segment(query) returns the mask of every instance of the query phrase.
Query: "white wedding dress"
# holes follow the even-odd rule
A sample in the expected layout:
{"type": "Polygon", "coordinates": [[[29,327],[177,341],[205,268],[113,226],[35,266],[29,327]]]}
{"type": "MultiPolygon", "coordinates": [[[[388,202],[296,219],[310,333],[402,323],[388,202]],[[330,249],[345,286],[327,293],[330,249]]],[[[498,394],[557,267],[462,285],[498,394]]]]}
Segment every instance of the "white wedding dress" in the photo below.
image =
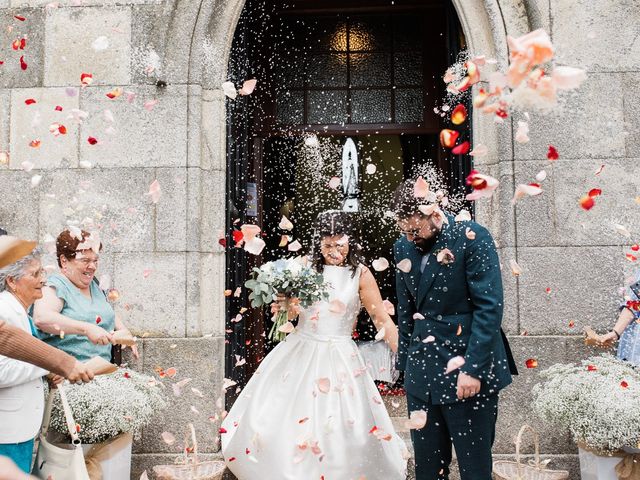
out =
{"type": "Polygon", "coordinates": [[[356,317],[360,310],[359,285],[360,267],[353,278],[351,268],[325,265],[324,278],[331,286],[329,299],[301,312],[297,328],[265,358],[236,401],[222,424],[222,450],[229,469],[241,480],[404,480],[406,476],[406,445],[395,433],[389,416],[378,391],[351,337],[356,317]]]}

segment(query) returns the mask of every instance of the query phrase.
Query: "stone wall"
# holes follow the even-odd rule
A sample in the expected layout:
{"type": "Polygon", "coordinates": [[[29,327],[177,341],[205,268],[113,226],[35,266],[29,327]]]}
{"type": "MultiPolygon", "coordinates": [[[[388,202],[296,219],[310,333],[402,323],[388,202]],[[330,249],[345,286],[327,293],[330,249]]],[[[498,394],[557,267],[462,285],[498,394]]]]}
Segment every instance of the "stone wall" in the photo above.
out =
{"type": "MultiPolygon", "coordinates": [[[[10,151],[10,164],[0,166],[0,224],[16,235],[43,240],[47,234],[55,236],[67,220],[89,217],[104,225],[106,249],[101,269],[123,294],[117,309],[135,330],[145,333],[139,365],[145,371],[173,366],[206,396],[173,397],[173,408],[136,443],[136,472],[170,458],[175,449],[162,442],[159,435],[164,429],[179,435],[188,418],[196,423],[205,451],[213,453],[217,425],[209,420],[220,395],[224,369],[224,255],[216,240],[224,228],[225,150],[224,96],[221,91],[233,32],[243,1],[205,0],[129,1],[89,0],[53,8],[41,0],[1,0],[3,64],[0,68],[0,151],[10,151]],[[159,180],[163,194],[156,205],[145,194],[154,178],[159,180]],[[47,129],[53,121],[66,124],[68,134],[54,138],[47,129]],[[90,115],[80,126],[67,116],[75,107],[90,115]],[[137,96],[130,104],[126,93],[111,101],[105,94],[118,87],[137,96]],[[10,42],[27,35],[25,52],[10,50],[10,42]],[[80,89],[80,73],[93,73],[94,84],[80,89]],[[102,35],[110,40],[107,49],[96,51],[92,43],[102,35]],[[24,71],[19,68],[18,58],[23,52],[29,67],[24,71]],[[38,187],[30,186],[34,173],[44,176],[38,187]],[[21,164],[28,160],[36,166],[26,173],[21,164]],[[37,137],[43,142],[38,150],[28,144],[37,137]],[[112,111],[113,125],[105,118],[104,109],[112,111]],[[97,146],[87,143],[88,136],[99,138],[97,146]],[[154,99],[158,102],[149,110],[143,106],[154,99]],[[34,98],[37,104],[25,106],[26,98],[34,98]],[[158,79],[168,84],[157,88],[158,79]]],[[[512,454],[514,434],[523,422],[533,423],[543,434],[543,453],[557,455],[558,464],[575,466],[575,447],[563,436],[540,424],[531,414],[530,391],[538,372],[524,368],[524,359],[537,357],[541,369],[555,362],[576,361],[587,354],[578,336],[586,323],[605,330],[614,321],[618,289],[635,266],[623,257],[640,233],[638,161],[640,145],[634,134],[640,123],[635,82],[640,75],[640,51],[636,25],[640,20],[640,7],[632,0],[458,0],[454,1],[472,52],[496,58],[503,67],[507,57],[506,34],[517,35],[542,26],[551,34],[561,63],[586,68],[590,76],[581,89],[568,97],[562,109],[550,116],[531,115],[531,143],[522,146],[513,141],[515,118],[501,126],[474,113],[474,141],[486,144],[492,153],[476,163],[476,168],[499,178],[503,184],[494,198],[477,202],[478,217],[494,231],[503,261],[507,301],[505,322],[522,374],[503,396],[496,454],[512,454]],[[510,205],[514,185],[529,182],[542,167],[549,173],[542,196],[510,205]],[[595,186],[604,190],[592,211],[579,209],[578,199],[595,186]],[[552,165],[544,158],[549,143],[559,148],[561,159],[552,165]],[[518,279],[510,274],[507,262],[515,258],[525,271],[518,279]],[[629,240],[613,230],[616,223],[625,225],[634,235],[629,240]],[[602,164],[607,165],[598,177],[593,174],[602,164]]]]}

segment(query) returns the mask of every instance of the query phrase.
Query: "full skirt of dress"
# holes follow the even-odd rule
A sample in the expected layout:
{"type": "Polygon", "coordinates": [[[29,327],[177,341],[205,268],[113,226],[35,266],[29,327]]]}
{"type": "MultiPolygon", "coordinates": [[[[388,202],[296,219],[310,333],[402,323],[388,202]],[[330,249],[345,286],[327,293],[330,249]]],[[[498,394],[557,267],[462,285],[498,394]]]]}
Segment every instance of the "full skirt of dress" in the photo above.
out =
{"type": "Polygon", "coordinates": [[[229,469],[241,480],[405,480],[407,451],[404,443],[395,433],[391,421],[377,388],[364,364],[355,344],[348,336],[324,336],[295,331],[265,358],[236,401],[222,424],[222,450],[229,469]]]}

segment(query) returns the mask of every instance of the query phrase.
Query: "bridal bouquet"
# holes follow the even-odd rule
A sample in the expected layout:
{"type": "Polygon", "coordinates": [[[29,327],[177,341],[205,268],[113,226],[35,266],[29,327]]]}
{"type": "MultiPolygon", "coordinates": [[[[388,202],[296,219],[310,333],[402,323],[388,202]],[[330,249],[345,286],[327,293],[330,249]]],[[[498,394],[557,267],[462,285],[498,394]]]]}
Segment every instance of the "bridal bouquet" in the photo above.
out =
{"type": "MultiPolygon", "coordinates": [[[[307,308],[316,302],[328,298],[328,287],[322,275],[312,268],[303,265],[294,259],[278,259],[280,260],[265,263],[261,267],[253,269],[252,278],[244,284],[251,292],[249,296],[252,307],[262,307],[276,300],[277,295],[283,295],[290,299],[296,299],[301,308],[307,308]]],[[[288,322],[288,314],[286,310],[280,309],[274,318],[274,322],[268,337],[275,342],[280,342],[286,338],[287,330],[285,326],[288,322]]]]}

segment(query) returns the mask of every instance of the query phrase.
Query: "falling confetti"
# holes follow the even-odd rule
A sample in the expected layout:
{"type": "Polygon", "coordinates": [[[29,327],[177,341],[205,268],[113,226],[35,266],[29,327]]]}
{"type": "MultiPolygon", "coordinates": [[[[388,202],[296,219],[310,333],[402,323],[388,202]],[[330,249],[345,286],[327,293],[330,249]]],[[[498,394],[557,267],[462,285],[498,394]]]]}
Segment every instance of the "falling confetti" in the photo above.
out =
{"type": "Polygon", "coordinates": [[[147,195],[149,195],[151,199],[154,204],[158,203],[159,200],[161,195],[161,189],[159,181],[156,178],[151,184],[148,191],[147,195]]]}

